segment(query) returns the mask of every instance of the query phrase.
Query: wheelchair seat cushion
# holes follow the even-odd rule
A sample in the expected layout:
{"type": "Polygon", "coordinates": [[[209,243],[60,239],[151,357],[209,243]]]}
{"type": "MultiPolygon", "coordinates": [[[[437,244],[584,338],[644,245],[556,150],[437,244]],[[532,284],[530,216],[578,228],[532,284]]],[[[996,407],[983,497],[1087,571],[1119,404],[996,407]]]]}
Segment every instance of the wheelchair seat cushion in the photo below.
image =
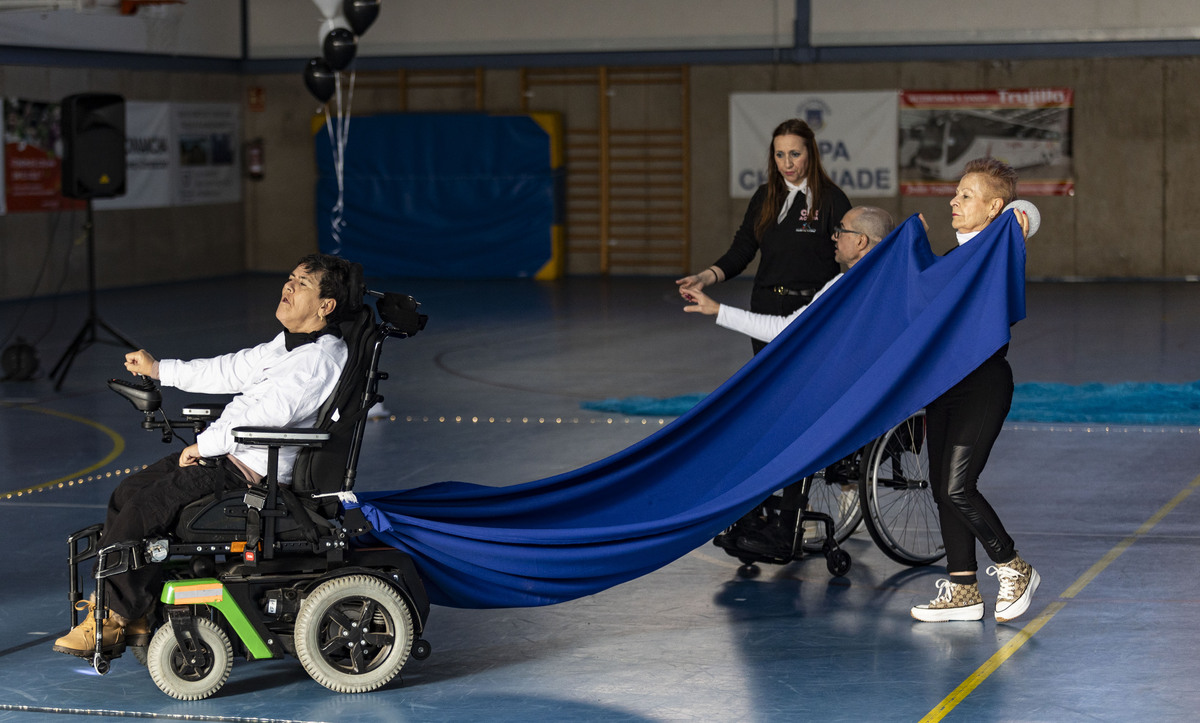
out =
{"type": "MultiPolygon", "coordinates": [[[[218,495],[209,495],[190,504],[182,511],[175,529],[175,537],[181,542],[208,542],[245,541],[247,537],[247,522],[249,507],[245,501],[246,490],[234,490],[218,495]]],[[[275,508],[285,514],[277,518],[275,534],[279,541],[300,541],[305,539],[305,530],[308,526],[295,519],[280,499],[275,508]]],[[[333,523],[306,508],[306,512],[319,531],[323,530],[332,531],[333,523]]]]}

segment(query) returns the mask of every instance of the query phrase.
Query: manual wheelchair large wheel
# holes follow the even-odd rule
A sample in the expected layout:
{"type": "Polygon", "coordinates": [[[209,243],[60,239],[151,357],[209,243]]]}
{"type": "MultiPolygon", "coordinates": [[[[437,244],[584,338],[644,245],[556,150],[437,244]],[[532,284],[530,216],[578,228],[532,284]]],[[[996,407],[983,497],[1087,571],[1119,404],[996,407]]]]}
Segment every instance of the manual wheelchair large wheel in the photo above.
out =
{"type": "MultiPolygon", "coordinates": [[[[862,522],[862,515],[858,477],[859,458],[858,453],[813,474],[808,499],[808,510],[829,515],[834,521],[833,537],[839,544],[846,541],[862,522]]],[[[824,551],[826,540],[824,526],[817,524],[804,528],[803,550],[808,553],[819,553],[824,551]]]]}
{"type": "Polygon", "coordinates": [[[197,663],[195,657],[182,649],[170,623],[160,626],[147,649],[147,668],[156,685],[166,694],[180,700],[199,700],[211,696],[223,686],[229,677],[232,666],[232,648],[229,638],[216,623],[204,618],[195,618],[195,624],[198,641],[207,650],[203,663],[197,663]]]}
{"type": "Polygon", "coordinates": [[[865,511],[864,518],[871,537],[888,557],[900,563],[915,566],[928,565],[941,559],[945,554],[937,508],[930,485],[925,414],[923,409],[897,425],[870,445],[864,456],[860,485],[865,511]]]}
{"type": "Polygon", "coordinates": [[[393,587],[379,579],[366,575],[348,575],[323,582],[303,601],[295,623],[295,640],[296,654],[304,668],[315,681],[332,690],[345,693],[366,692],[379,688],[396,676],[408,658],[413,641],[412,617],[408,604],[393,587]]]}

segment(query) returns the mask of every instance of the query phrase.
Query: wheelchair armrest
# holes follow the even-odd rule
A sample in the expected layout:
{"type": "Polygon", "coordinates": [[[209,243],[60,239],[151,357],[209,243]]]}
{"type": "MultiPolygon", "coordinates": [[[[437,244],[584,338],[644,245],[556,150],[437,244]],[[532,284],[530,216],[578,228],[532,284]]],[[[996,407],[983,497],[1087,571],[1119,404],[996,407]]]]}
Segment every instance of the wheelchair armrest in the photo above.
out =
{"type": "Polygon", "coordinates": [[[331,438],[328,431],[315,428],[242,427],[237,427],[232,432],[234,440],[241,444],[256,446],[270,446],[311,447],[320,446],[331,438]]]}
{"type": "Polygon", "coordinates": [[[189,403],[182,408],[182,414],[186,420],[190,422],[199,421],[211,422],[219,417],[225,409],[225,403],[189,403]]]}

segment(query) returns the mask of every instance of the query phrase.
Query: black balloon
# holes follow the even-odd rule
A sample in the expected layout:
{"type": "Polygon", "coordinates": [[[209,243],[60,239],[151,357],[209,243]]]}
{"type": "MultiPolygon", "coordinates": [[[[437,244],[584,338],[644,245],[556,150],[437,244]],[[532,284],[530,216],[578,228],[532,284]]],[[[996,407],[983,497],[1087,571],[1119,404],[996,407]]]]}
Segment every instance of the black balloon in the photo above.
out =
{"type": "Polygon", "coordinates": [[[307,63],[304,73],[304,81],[310,93],[321,103],[327,102],[335,92],[336,84],[335,72],[323,58],[312,58],[307,63]]]}
{"type": "Polygon", "coordinates": [[[347,67],[356,56],[356,39],[354,34],[346,28],[334,28],[325,37],[323,44],[324,58],[333,69],[341,70],[347,67]]]}
{"type": "Polygon", "coordinates": [[[378,16],[380,8],[380,0],[343,0],[343,14],[354,33],[360,36],[371,26],[378,16]]]}

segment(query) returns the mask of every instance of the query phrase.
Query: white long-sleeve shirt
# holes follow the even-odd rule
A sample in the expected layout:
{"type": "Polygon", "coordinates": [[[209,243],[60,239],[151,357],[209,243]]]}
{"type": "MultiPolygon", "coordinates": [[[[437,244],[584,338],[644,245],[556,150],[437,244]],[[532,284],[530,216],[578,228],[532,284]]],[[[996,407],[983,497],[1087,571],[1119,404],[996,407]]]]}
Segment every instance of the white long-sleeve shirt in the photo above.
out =
{"type": "MultiPolygon", "coordinates": [[[[234,353],[208,359],[186,361],[167,359],[159,361],[159,377],[162,384],[190,392],[213,394],[236,394],[216,421],[196,438],[200,454],[205,457],[230,456],[262,477],[267,473],[268,452],[267,448],[242,445],[233,442],[232,429],[245,426],[284,427],[310,427],[316,424],[319,407],[335,388],[348,356],[346,345],[339,337],[325,334],[288,352],[285,347],[284,334],[280,334],[269,342],[234,353]]],[[[283,447],[279,459],[279,478],[281,483],[289,483],[298,448],[283,447]]]]}
{"type": "Polygon", "coordinates": [[[721,304],[715,322],[723,327],[746,334],[756,339],[767,342],[772,340],[797,318],[818,298],[844,275],[840,273],[831,279],[815,293],[809,303],[786,316],[754,313],[739,308],[721,304]]]}

